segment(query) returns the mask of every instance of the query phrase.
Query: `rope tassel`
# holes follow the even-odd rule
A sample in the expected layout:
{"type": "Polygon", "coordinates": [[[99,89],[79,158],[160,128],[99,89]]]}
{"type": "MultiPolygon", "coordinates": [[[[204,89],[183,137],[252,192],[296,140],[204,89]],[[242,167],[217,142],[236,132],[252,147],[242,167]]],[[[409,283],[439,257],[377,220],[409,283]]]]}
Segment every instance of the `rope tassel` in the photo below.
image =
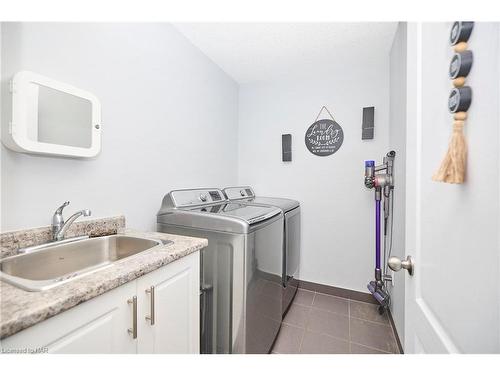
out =
{"type": "Polygon", "coordinates": [[[455,120],[453,126],[453,131],[447,152],[438,170],[434,175],[432,179],[435,181],[458,184],[464,183],[466,171],[467,151],[467,146],[464,134],[463,135],[464,120],[455,120]]]}

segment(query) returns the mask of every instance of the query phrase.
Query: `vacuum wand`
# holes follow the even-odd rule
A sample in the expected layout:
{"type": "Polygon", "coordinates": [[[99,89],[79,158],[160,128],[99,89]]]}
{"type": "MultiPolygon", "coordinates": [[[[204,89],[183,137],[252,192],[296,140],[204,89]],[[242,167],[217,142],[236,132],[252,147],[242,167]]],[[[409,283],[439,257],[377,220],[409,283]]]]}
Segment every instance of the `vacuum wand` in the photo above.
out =
{"type": "MultiPolygon", "coordinates": [[[[387,178],[382,178],[378,175],[375,174],[376,169],[382,170],[380,167],[375,167],[375,161],[369,160],[365,162],[365,186],[369,188],[375,188],[375,226],[376,224],[375,233],[375,280],[382,282],[381,271],[381,240],[380,236],[381,228],[381,212],[382,186],[379,185],[384,185],[387,178]]],[[[385,210],[385,203],[384,205],[384,212],[385,210]]]]}
{"type": "Polygon", "coordinates": [[[375,212],[376,218],[376,226],[375,235],[376,233],[375,239],[376,243],[375,262],[376,265],[375,270],[375,278],[377,281],[381,280],[381,262],[380,258],[381,250],[380,227],[381,226],[380,219],[380,212],[381,204],[380,200],[376,200],[376,207],[375,212]]]}
{"type": "MultiPolygon", "coordinates": [[[[376,166],[374,160],[369,160],[365,161],[365,174],[364,183],[367,188],[374,189],[375,209],[375,280],[370,282],[367,287],[374,297],[380,304],[381,312],[388,307],[390,298],[388,293],[385,288],[384,281],[382,276],[381,255],[381,202],[383,198],[384,218],[384,236],[387,236],[387,223],[389,215],[389,200],[391,196],[391,191],[394,187],[393,180],[393,172],[395,152],[391,151],[383,158],[383,164],[376,166]]],[[[384,251],[384,259],[385,257],[385,249],[384,251]]]]}

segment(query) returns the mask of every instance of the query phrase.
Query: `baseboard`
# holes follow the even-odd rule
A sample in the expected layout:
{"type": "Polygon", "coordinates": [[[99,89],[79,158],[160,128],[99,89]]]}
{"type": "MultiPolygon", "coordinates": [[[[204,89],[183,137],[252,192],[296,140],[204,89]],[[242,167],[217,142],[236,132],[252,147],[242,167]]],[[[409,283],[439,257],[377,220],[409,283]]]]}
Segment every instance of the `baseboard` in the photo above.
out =
{"type": "Polygon", "coordinates": [[[366,293],[332,286],[328,285],[321,284],[308,281],[299,280],[299,288],[335,296],[354,300],[367,303],[378,304],[374,297],[370,293],[366,293]]]}
{"type": "Polygon", "coordinates": [[[404,352],[399,336],[390,310],[387,310],[389,318],[393,331],[398,347],[400,354],[404,354],[404,352]]]}

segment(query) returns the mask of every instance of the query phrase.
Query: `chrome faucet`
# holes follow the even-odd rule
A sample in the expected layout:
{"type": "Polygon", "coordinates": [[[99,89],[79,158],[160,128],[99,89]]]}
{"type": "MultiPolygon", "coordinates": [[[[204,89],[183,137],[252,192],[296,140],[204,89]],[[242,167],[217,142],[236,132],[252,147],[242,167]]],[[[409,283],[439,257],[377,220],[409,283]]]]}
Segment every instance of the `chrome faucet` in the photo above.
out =
{"type": "Polygon", "coordinates": [[[56,210],[53,216],[52,221],[52,235],[53,241],[59,241],[63,240],[66,232],[71,225],[76,219],[82,215],[86,217],[91,215],[91,211],[89,209],[85,209],[77,212],[70,216],[66,222],[64,219],[62,213],[64,208],[69,205],[70,201],[66,201],[56,210]]]}

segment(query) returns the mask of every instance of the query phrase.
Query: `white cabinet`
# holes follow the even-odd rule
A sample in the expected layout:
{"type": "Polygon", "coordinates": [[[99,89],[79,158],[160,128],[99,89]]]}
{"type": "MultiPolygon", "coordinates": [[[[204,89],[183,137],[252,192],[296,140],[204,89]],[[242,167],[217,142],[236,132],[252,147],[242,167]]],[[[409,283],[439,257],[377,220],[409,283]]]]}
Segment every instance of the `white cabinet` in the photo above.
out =
{"type": "Polygon", "coordinates": [[[199,353],[199,253],[197,252],[167,265],[159,269],[24,330],[1,341],[1,348],[20,349],[47,348],[50,353],[199,353]],[[137,320],[137,339],[132,334],[134,319],[134,304],[128,303],[137,296],[137,307],[135,316],[137,320]],[[151,302],[151,293],[145,293],[146,289],[150,290],[154,286],[154,306],[151,302]],[[154,310],[154,324],[145,318],[154,310]]]}
{"type": "Polygon", "coordinates": [[[52,353],[136,353],[136,343],[127,332],[127,328],[131,327],[132,319],[132,308],[126,301],[136,294],[136,282],[130,282],[53,317],[7,338],[1,342],[2,348],[20,349],[27,348],[31,349],[46,348],[52,353]]]}
{"type": "Polygon", "coordinates": [[[173,262],[164,272],[162,269],[155,271],[140,278],[137,283],[138,297],[143,299],[146,303],[140,303],[138,309],[140,338],[138,342],[138,353],[199,353],[199,268],[188,262],[181,261],[173,262]]]}

